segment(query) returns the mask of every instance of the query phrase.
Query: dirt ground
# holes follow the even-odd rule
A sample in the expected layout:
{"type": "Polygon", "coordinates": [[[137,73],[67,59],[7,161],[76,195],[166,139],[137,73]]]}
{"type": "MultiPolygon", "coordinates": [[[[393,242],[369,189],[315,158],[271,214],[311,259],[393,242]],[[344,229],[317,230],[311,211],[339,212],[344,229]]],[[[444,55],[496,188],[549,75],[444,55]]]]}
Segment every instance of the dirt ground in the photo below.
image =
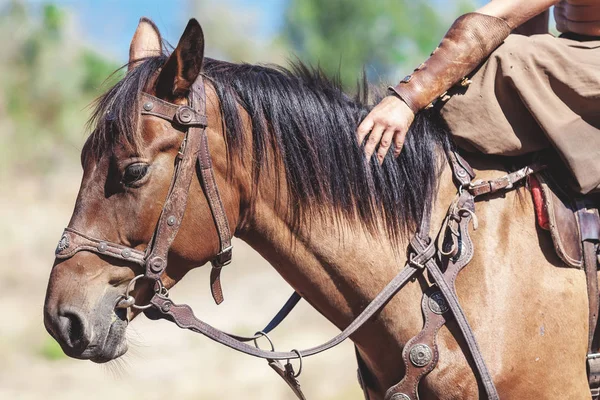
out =
{"type": "MultiPolygon", "coordinates": [[[[165,321],[150,321],[141,316],[128,327],[131,346],[128,354],[116,361],[103,365],[67,358],[44,329],[42,318],[43,301],[56,243],[71,214],[80,179],[80,170],[65,169],[50,173],[46,178],[32,177],[16,177],[9,182],[3,182],[0,191],[0,307],[0,399],[84,399],[88,400],[116,398],[135,399],[295,399],[284,382],[262,360],[243,355],[165,321]]],[[[174,300],[191,304],[199,317],[220,328],[243,334],[249,334],[263,327],[291,293],[291,289],[259,255],[241,241],[235,243],[234,263],[222,273],[226,302],[217,308],[210,297],[207,268],[200,268],[189,275],[171,292],[174,300]]],[[[307,397],[315,400],[362,399],[362,394],[356,380],[356,364],[351,342],[346,342],[337,348],[304,361],[304,369],[300,381],[307,397]]],[[[306,348],[326,340],[337,333],[337,329],[302,301],[299,306],[272,336],[278,349],[306,348]]]]}

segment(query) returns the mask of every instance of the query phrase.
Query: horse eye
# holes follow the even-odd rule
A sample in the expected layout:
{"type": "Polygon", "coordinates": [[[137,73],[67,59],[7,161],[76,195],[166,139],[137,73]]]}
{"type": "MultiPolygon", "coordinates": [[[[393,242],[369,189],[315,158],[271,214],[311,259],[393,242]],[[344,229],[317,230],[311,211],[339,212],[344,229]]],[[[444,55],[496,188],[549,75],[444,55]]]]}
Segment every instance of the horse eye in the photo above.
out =
{"type": "Polygon", "coordinates": [[[134,184],[143,178],[147,173],[148,169],[148,165],[144,163],[135,163],[126,167],[123,174],[121,182],[126,186],[130,186],[134,184]]]}

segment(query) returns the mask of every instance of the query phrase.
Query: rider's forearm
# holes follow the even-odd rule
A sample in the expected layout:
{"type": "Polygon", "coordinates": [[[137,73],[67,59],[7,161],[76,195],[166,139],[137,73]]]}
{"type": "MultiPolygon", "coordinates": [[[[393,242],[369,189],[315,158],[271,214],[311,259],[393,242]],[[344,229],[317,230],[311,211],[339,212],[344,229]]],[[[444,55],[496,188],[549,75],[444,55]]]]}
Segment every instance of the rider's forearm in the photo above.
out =
{"type": "Polygon", "coordinates": [[[462,16],[456,20],[447,33],[438,47],[434,51],[429,59],[418,67],[413,73],[405,78],[396,87],[389,87],[393,92],[405,102],[415,114],[444,93],[457,82],[476,68],[493,50],[499,46],[510,33],[511,28],[503,19],[478,13],[470,13],[462,16]]]}
{"type": "Polygon", "coordinates": [[[494,0],[474,13],[465,14],[455,21],[438,47],[427,61],[419,66],[413,73],[405,78],[396,86],[389,88],[408,105],[414,113],[424,108],[437,98],[444,95],[446,91],[475,69],[484,60],[503,42],[513,29],[551,6],[556,0],[494,0]]]}

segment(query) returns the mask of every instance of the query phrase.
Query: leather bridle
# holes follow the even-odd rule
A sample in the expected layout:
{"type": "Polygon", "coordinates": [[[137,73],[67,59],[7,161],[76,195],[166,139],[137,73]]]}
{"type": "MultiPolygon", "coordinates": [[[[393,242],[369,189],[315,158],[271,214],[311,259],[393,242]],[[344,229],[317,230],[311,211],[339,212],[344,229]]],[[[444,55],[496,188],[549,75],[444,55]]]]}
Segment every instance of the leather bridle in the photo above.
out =
{"type": "Polygon", "coordinates": [[[152,239],[144,252],[115,243],[93,238],[70,227],[66,228],[57,248],[56,257],[60,259],[66,259],[83,250],[139,264],[145,268],[144,277],[156,281],[160,284],[162,275],[167,267],[168,253],[183,220],[191,181],[198,165],[198,174],[211,211],[219,238],[220,250],[212,261],[211,279],[211,292],[218,305],[224,300],[220,279],[221,269],[230,263],[232,257],[231,232],[228,221],[215,179],[208,146],[206,108],[206,97],[203,77],[199,76],[189,92],[188,105],[177,105],[169,103],[143,92],[140,107],[141,115],[155,116],[170,122],[175,126],[185,130],[185,135],[176,158],[174,175],[152,239]]]}
{"type": "MultiPolygon", "coordinates": [[[[290,386],[299,398],[304,398],[289,360],[315,355],[338,345],[355,332],[379,310],[411,279],[427,270],[437,292],[424,294],[424,304],[431,304],[431,299],[444,305],[445,309],[441,314],[436,311],[429,318],[437,321],[437,330],[445,321],[442,313],[451,311],[470,349],[475,367],[488,399],[498,399],[498,395],[479,349],[472,330],[458,301],[454,287],[455,275],[470,261],[473,251],[468,228],[471,221],[475,223],[474,200],[476,196],[512,189],[513,185],[541,168],[526,167],[493,181],[472,181],[475,176],[469,165],[456,153],[450,152],[448,156],[459,191],[448,212],[446,220],[439,234],[441,245],[429,237],[431,210],[427,205],[420,228],[410,243],[409,260],[396,276],[342,332],[324,344],[309,349],[284,352],[260,349],[256,343],[257,338],[265,337],[270,341],[267,334],[283,320],[301,297],[295,292],[281,310],[263,330],[252,336],[246,337],[223,332],[198,319],[188,305],[177,305],[172,302],[161,280],[162,275],[167,267],[168,254],[184,216],[191,182],[197,166],[199,179],[211,211],[219,238],[220,250],[211,262],[211,291],[217,304],[223,301],[220,274],[221,269],[230,263],[232,258],[231,231],[216,183],[208,146],[205,85],[201,74],[192,86],[188,98],[188,105],[175,105],[144,93],[140,104],[141,114],[161,118],[186,132],[175,162],[175,170],[167,196],[152,239],[144,252],[133,248],[91,237],[70,227],[66,228],[59,242],[56,252],[57,259],[67,259],[80,251],[87,251],[141,265],[145,270],[144,274],[136,276],[129,284],[125,294],[117,307],[143,309],[152,307],[158,311],[158,317],[168,319],[179,326],[202,334],[237,351],[268,360],[269,364],[290,386]],[[143,277],[155,282],[155,292],[148,305],[136,305],[133,297],[129,294],[135,282],[143,277]],[[448,251],[443,248],[446,237],[452,245],[448,251]],[[448,266],[441,268],[441,260],[449,258],[448,266]],[[277,360],[288,360],[284,368],[277,360]],[[454,271],[452,276],[448,276],[448,271],[454,271]],[[246,343],[254,340],[254,346],[246,343]]],[[[403,352],[407,373],[403,381],[391,388],[386,395],[387,400],[417,399],[416,388],[420,379],[432,370],[437,361],[437,348],[435,344],[435,331],[428,333],[425,329],[415,339],[418,343],[409,342],[403,352]],[[422,366],[413,360],[413,350],[428,348],[426,337],[430,339],[436,353],[422,366]],[[415,393],[408,393],[407,386],[414,387],[415,393]]],[[[423,312],[431,314],[430,310],[424,306],[423,312]]]]}

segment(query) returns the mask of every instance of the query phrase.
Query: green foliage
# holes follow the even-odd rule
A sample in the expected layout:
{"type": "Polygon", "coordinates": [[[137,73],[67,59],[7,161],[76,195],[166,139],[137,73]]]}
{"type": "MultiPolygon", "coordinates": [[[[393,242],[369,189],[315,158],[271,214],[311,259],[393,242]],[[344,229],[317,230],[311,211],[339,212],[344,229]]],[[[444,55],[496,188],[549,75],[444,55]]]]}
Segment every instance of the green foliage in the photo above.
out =
{"type": "Polygon", "coordinates": [[[67,358],[60,346],[52,337],[46,336],[46,337],[42,345],[38,350],[40,356],[47,360],[53,361],[67,358]]]}
{"type": "Polygon", "coordinates": [[[102,90],[102,82],[119,66],[80,44],[76,39],[76,34],[69,23],[69,15],[63,10],[53,5],[45,5],[41,10],[41,18],[36,18],[22,1],[12,1],[9,6],[0,12],[0,36],[11,37],[11,41],[0,41],[0,53],[4,55],[0,68],[0,176],[11,173],[17,170],[21,173],[51,172],[65,158],[75,158],[85,137],[83,130],[87,116],[86,107],[102,90]]]}
{"type": "Polygon", "coordinates": [[[55,5],[51,4],[45,4],[43,10],[43,21],[45,29],[48,33],[57,36],[61,34],[61,29],[64,25],[65,21],[65,16],[64,12],[55,5]]]}
{"type": "Polygon", "coordinates": [[[398,70],[403,69],[405,74],[425,59],[428,54],[436,47],[453,19],[460,14],[448,12],[447,7],[427,0],[379,0],[375,1],[353,0],[290,0],[285,16],[284,37],[293,48],[300,59],[313,64],[319,64],[328,74],[334,74],[340,69],[341,81],[348,87],[352,88],[365,65],[368,79],[373,82],[383,79],[397,80],[402,74],[398,70]],[[442,17],[442,11],[446,11],[446,17],[442,17]]]}
{"type": "Polygon", "coordinates": [[[81,60],[83,65],[84,73],[82,84],[83,91],[89,93],[97,93],[107,80],[119,80],[122,78],[125,71],[124,69],[120,69],[113,75],[118,66],[115,63],[107,60],[102,56],[88,49],[82,49],[81,60]]]}

